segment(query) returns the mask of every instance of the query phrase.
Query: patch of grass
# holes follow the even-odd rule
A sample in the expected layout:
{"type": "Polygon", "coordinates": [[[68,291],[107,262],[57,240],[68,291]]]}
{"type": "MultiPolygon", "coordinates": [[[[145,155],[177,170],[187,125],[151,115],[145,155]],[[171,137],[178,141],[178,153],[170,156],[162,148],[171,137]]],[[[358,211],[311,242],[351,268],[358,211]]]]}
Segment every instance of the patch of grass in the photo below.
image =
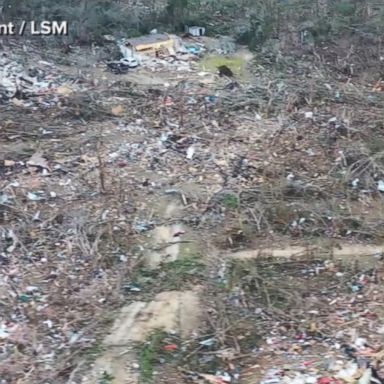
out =
{"type": "Polygon", "coordinates": [[[201,261],[199,257],[195,256],[189,256],[187,257],[181,258],[171,262],[167,263],[162,266],[162,272],[160,272],[166,276],[166,283],[168,289],[180,289],[183,284],[197,277],[201,277],[204,270],[204,265],[201,261]]]}
{"type": "Polygon", "coordinates": [[[224,65],[231,69],[234,74],[238,76],[244,75],[245,73],[246,62],[244,58],[237,56],[226,56],[212,55],[208,55],[201,60],[200,65],[201,69],[205,71],[212,72],[217,72],[217,67],[224,65]]]}
{"type": "Polygon", "coordinates": [[[156,331],[150,335],[147,341],[141,348],[139,354],[140,376],[140,383],[151,383],[153,378],[154,367],[159,361],[162,356],[163,350],[162,348],[163,344],[163,340],[168,336],[165,332],[161,331],[156,331]]]}
{"type": "Polygon", "coordinates": [[[105,371],[104,371],[101,377],[98,381],[98,384],[111,384],[114,379],[114,377],[105,371]]]}
{"type": "Polygon", "coordinates": [[[160,290],[169,289],[167,290],[181,289],[186,283],[195,281],[200,278],[204,277],[203,275],[205,267],[198,255],[191,255],[190,256],[186,256],[171,262],[164,262],[158,269],[152,270],[147,269],[144,267],[136,270],[135,275],[133,278],[134,283],[143,288],[147,292],[153,289],[160,290]]]}
{"type": "Polygon", "coordinates": [[[101,343],[97,342],[95,344],[88,348],[84,351],[85,356],[91,361],[94,361],[97,357],[103,353],[105,349],[101,343]]]}
{"type": "Polygon", "coordinates": [[[232,194],[225,194],[222,201],[223,204],[226,208],[234,210],[239,208],[239,201],[238,197],[232,194]]]}

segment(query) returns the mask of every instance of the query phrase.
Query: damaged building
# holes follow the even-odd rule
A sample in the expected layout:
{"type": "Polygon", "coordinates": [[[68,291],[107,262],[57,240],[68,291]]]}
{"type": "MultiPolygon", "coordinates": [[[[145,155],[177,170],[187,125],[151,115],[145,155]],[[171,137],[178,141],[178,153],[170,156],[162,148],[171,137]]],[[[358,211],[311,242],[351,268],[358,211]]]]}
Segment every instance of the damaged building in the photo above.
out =
{"type": "Polygon", "coordinates": [[[135,38],[125,39],[121,47],[124,57],[134,57],[141,54],[157,56],[165,56],[174,55],[182,49],[182,42],[177,36],[169,35],[165,33],[159,33],[155,34],[151,34],[142,36],[135,38]]]}

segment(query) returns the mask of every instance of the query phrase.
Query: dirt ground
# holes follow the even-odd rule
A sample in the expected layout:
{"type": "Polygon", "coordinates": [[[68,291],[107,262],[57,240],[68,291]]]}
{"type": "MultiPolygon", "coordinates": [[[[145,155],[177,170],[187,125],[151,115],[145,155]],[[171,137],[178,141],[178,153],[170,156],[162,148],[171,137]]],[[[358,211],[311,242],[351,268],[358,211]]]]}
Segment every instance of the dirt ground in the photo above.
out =
{"type": "MultiPolygon", "coordinates": [[[[67,88],[27,99],[1,103],[0,154],[0,306],[0,370],[3,383],[110,384],[161,382],[238,383],[308,383],[355,382],[365,373],[361,359],[381,370],[383,334],[382,317],[382,196],[383,160],[381,148],[384,97],[367,80],[349,79],[318,63],[286,57],[275,61],[266,55],[254,57],[244,50],[237,54],[245,63],[246,77],[229,79],[202,72],[197,62],[190,71],[138,69],[122,76],[104,72],[103,67],[52,65],[67,88]]],[[[38,67],[39,53],[29,56],[29,65],[38,67]]]]}

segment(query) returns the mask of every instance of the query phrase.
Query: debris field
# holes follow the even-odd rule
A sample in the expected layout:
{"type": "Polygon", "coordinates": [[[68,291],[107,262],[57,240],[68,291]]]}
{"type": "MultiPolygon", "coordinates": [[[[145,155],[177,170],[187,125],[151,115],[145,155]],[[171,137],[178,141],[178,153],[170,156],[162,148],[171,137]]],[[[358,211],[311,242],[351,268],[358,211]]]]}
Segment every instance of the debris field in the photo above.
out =
{"type": "Polygon", "coordinates": [[[269,52],[258,53],[246,61],[246,74],[223,64],[217,72],[201,69],[201,52],[181,58],[151,60],[126,73],[110,73],[98,64],[75,68],[47,59],[33,47],[30,56],[16,46],[1,57],[0,98],[0,383],[80,384],[162,382],[297,384],[383,383],[383,266],[382,253],[384,173],[383,93],[373,76],[349,77],[311,56],[274,58],[269,52]]]}

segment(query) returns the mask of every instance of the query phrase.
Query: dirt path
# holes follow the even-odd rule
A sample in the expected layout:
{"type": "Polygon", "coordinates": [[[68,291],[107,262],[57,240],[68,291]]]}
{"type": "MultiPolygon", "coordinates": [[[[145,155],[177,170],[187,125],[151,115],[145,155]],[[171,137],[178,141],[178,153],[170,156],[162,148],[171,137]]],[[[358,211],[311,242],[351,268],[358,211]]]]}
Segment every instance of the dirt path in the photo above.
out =
{"type": "Polygon", "coordinates": [[[307,257],[312,254],[316,254],[317,259],[322,256],[327,258],[332,257],[350,263],[358,260],[360,264],[365,263],[369,264],[374,264],[377,257],[383,254],[384,250],[384,246],[380,245],[361,245],[344,244],[339,246],[323,247],[313,245],[309,247],[299,246],[295,246],[283,248],[264,248],[241,251],[229,254],[230,259],[245,260],[256,259],[262,257],[285,258],[287,259],[301,257],[299,256],[307,257]]]}
{"type": "Polygon", "coordinates": [[[167,332],[175,332],[183,337],[189,337],[199,326],[200,315],[199,308],[199,290],[194,291],[187,291],[181,292],[175,291],[159,293],[151,302],[135,302],[123,307],[114,324],[110,333],[105,339],[103,343],[105,351],[95,362],[92,373],[82,383],[98,384],[104,372],[108,373],[116,384],[137,383],[139,363],[134,349],[135,343],[143,343],[152,332],[159,330],[167,332]]]}
{"type": "MultiPolygon", "coordinates": [[[[156,331],[163,331],[177,334],[184,338],[188,338],[199,328],[202,312],[200,305],[201,288],[197,286],[193,290],[183,291],[165,291],[158,294],[150,302],[135,301],[123,307],[117,316],[110,332],[103,341],[104,352],[96,359],[91,373],[83,379],[83,384],[99,384],[102,377],[106,374],[112,379],[107,383],[122,384],[139,383],[139,371],[140,365],[135,350],[136,343],[144,343],[151,334],[156,331]]],[[[180,257],[180,245],[175,239],[174,234],[178,233],[184,229],[180,224],[176,223],[168,226],[164,225],[155,228],[150,241],[153,247],[158,247],[159,251],[151,251],[146,254],[146,265],[150,268],[156,268],[162,263],[168,263],[176,260],[180,257]]],[[[163,215],[165,219],[179,214],[182,209],[181,205],[172,200],[166,207],[163,215]]]]}

